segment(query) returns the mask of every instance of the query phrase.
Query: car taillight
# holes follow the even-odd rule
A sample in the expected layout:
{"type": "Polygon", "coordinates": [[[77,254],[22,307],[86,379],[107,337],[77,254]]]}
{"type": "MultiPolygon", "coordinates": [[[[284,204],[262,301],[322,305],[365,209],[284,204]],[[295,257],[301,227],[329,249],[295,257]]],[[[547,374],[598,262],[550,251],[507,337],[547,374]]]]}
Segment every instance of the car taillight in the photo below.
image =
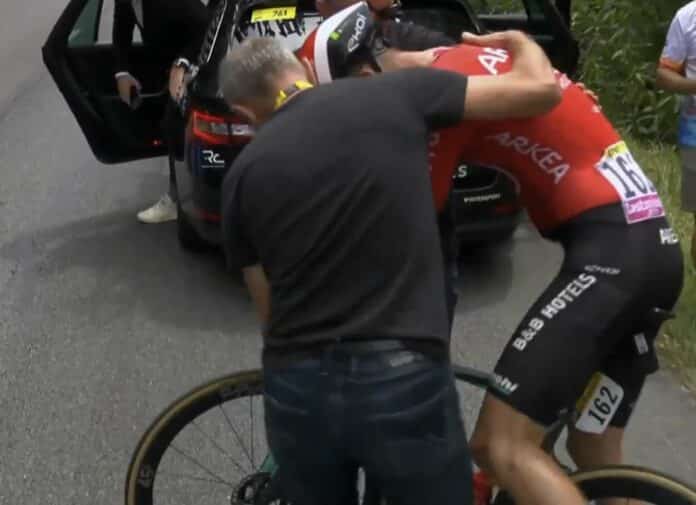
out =
{"type": "Polygon", "coordinates": [[[245,144],[253,137],[253,130],[251,126],[237,116],[219,116],[193,110],[192,127],[193,135],[207,144],[245,144]]]}

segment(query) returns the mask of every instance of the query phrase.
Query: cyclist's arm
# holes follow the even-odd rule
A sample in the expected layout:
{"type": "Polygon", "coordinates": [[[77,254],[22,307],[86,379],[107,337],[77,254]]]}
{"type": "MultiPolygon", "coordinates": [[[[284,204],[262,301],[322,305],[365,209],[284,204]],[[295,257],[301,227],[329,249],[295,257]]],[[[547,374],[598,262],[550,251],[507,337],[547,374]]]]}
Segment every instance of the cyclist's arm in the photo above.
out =
{"type": "Polygon", "coordinates": [[[513,62],[511,71],[502,75],[488,76],[470,76],[465,104],[464,117],[468,119],[496,119],[529,117],[546,113],[555,107],[561,101],[561,90],[554,73],[554,69],[540,46],[521,32],[509,31],[480,37],[468,35],[464,38],[465,42],[486,46],[500,47],[509,51],[513,62]]]}

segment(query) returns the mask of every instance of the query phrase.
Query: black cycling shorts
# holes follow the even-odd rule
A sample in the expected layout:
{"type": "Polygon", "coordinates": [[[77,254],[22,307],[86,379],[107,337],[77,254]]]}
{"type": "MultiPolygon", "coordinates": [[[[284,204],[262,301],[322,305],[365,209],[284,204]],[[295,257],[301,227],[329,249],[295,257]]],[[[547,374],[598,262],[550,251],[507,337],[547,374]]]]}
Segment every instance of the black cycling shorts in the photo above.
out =
{"type": "Polygon", "coordinates": [[[653,344],[661,323],[651,314],[654,308],[672,311],[682,288],[683,276],[682,253],[674,232],[664,218],[627,225],[620,205],[611,205],[586,212],[565,225],[551,237],[564,246],[565,258],[559,273],[529,311],[505,348],[495,368],[497,387],[490,392],[540,424],[547,426],[557,420],[560,413],[567,408],[578,408],[580,413],[576,427],[584,432],[601,433],[609,426],[625,427],[642,389],[646,376],[659,369],[653,344]]]}

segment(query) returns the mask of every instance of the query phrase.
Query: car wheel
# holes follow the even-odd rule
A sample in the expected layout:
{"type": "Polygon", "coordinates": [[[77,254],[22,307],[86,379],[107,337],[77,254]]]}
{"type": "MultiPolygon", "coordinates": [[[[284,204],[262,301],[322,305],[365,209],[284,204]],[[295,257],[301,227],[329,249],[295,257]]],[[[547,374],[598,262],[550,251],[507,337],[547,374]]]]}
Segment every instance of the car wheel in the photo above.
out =
{"type": "Polygon", "coordinates": [[[202,239],[198,233],[189,221],[180,204],[177,201],[177,225],[178,239],[181,247],[187,251],[196,252],[204,252],[210,250],[212,246],[202,239]]]}
{"type": "Polygon", "coordinates": [[[486,237],[485,239],[473,240],[461,240],[459,246],[459,257],[465,257],[468,255],[475,255],[486,249],[501,247],[512,241],[514,234],[520,224],[517,223],[512,226],[506,228],[486,237]]]}

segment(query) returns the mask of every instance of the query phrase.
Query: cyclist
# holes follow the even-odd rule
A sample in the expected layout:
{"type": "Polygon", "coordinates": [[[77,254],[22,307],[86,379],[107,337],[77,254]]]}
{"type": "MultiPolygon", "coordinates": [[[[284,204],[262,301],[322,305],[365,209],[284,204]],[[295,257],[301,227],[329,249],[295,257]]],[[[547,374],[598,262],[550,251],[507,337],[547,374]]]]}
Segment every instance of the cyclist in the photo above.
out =
{"type": "MultiPolygon", "coordinates": [[[[398,16],[399,0],[366,0],[375,19],[380,20],[382,30],[389,35],[391,46],[406,50],[424,50],[432,47],[452,45],[456,42],[446,35],[442,33],[427,29],[418,24],[407,22],[401,22],[398,16]]],[[[322,17],[327,18],[340,11],[356,3],[361,0],[315,0],[316,9],[322,17]]],[[[297,53],[298,57],[312,59],[312,44],[317,31],[313,31],[308,37],[306,42],[297,53]]]]}
{"type": "Polygon", "coordinates": [[[368,80],[349,80],[313,89],[296,57],[273,39],[248,39],[231,50],[221,69],[224,100],[260,128],[229,169],[223,185],[223,240],[230,266],[240,268],[264,324],[263,380],[268,444],[280,467],[278,484],[285,498],[302,505],[346,503],[354,492],[354,471],[359,465],[376,478],[388,501],[405,505],[441,504],[465,505],[471,501],[470,461],[449,359],[449,328],[444,297],[444,274],[436,243],[435,214],[429,192],[427,131],[456,124],[466,117],[493,117],[533,115],[553,108],[561,94],[548,61],[540,47],[519,34],[509,34],[505,41],[518,57],[515,68],[505,76],[471,78],[435,69],[413,69],[368,80]],[[366,107],[359,111],[342,96],[352,96],[366,107]]]}
{"type": "MultiPolygon", "coordinates": [[[[579,467],[621,462],[623,433],[647,375],[658,369],[653,343],[660,325],[649,317],[653,308],[672,309],[682,286],[682,256],[675,233],[667,221],[659,195],[618,134],[590,96],[559,71],[556,77],[564,93],[560,105],[546,115],[530,119],[462,122],[459,126],[435,133],[431,145],[431,176],[436,207],[441,208],[449,193],[454,168],[462,161],[500,167],[513,174],[519,181],[522,199],[533,222],[544,236],[561,244],[566,254],[561,270],[528,312],[513,335],[494,369],[498,388],[487,393],[472,440],[472,450],[478,464],[521,503],[579,503],[584,502],[562,471],[539,447],[545,428],[558,418],[559,413],[583,397],[579,418],[569,434],[568,450],[579,467]]],[[[389,45],[374,23],[366,22],[365,6],[355,5],[335,15],[318,29],[313,46],[316,75],[320,83],[351,75],[366,75],[416,66],[428,66],[472,75],[505,74],[513,63],[510,53],[499,48],[463,45],[420,52],[406,52],[384,48],[389,45]]],[[[499,34],[479,38],[465,37],[473,42],[496,46],[499,34]]]]}

